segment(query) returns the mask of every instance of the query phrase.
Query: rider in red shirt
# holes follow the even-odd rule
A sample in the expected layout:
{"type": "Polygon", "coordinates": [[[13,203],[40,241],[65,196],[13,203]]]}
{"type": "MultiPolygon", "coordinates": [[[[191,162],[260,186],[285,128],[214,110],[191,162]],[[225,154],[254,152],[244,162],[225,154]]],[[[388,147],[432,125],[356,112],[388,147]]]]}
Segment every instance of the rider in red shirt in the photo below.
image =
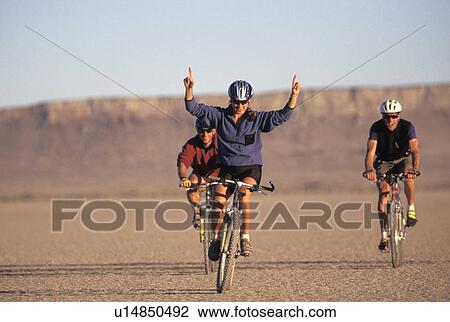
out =
{"type": "MultiPolygon", "coordinates": [[[[204,178],[207,174],[215,176],[218,176],[220,170],[217,165],[218,144],[217,140],[216,131],[207,119],[197,119],[195,126],[198,134],[187,141],[178,155],[177,163],[180,186],[188,188],[193,184],[204,182],[204,178]],[[189,168],[192,168],[192,172],[188,177],[187,173],[189,168]]],[[[200,221],[200,190],[187,190],[187,198],[194,210],[193,224],[194,228],[198,228],[200,221]]]]}

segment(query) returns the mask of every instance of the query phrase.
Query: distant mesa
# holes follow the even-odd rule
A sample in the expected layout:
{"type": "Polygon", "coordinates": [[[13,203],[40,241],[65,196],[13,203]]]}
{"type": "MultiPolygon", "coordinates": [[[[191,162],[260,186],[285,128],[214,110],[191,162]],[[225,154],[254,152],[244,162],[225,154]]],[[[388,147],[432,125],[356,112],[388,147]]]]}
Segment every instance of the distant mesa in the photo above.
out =
{"type": "MultiPolygon", "coordinates": [[[[176,122],[141,100],[133,98],[91,98],[84,100],[43,102],[15,108],[0,109],[0,198],[36,198],[40,196],[71,195],[113,195],[131,191],[144,195],[159,193],[177,193],[176,156],[183,144],[194,135],[194,118],[185,111],[183,96],[146,98],[152,104],[177,118],[181,122],[176,122]]],[[[450,134],[450,84],[433,84],[386,88],[366,88],[332,89],[322,93],[309,100],[319,89],[305,90],[299,100],[308,102],[300,106],[289,123],[263,138],[264,167],[263,176],[279,183],[280,190],[318,190],[366,188],[360,177],[369,126],[379,117],[378,106],[385,98],[396,98],[405,106],[403,116],[413,121],[422,142],[425,175],[422,181],[429,187],[450,188],[450,180],[441,174],[450,172],[450,150],[446,148],[450,134]]],[[[251,104],[253,108],[260,111],[283,107],[288,97],[288,92],[257,93],[251,104]]],[[[224,95],[205,95],[197,98],[211,105],[226,106],[229,99],[224,95]]]]}

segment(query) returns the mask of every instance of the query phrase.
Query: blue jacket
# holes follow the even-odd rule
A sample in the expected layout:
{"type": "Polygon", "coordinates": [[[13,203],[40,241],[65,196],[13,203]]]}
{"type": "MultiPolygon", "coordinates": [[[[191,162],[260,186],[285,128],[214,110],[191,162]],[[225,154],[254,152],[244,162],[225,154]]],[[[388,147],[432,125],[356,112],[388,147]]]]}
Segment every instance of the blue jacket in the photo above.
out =
{"type": "Polygon", "coordinates": [[[248,113],[244,114],[238,121],[236,125],[232,119],[233,111],[231,107],[225,108],[210,106],[197,102],[195,98],[189,101],[185,101],[187,111],[198,118],[204,117],[210,120],[212,124],[216,129],[219,140],[219,153],[217,162],[219,165],[234,166],[259,165],[263,165],[261,151],[262,147],[261,132],[269,132],[286,121],[291,117],[293,110],[286,105],[283,109],[265,112],[257,112],[256,117],[253,121],[248,120],[248,113]]]}

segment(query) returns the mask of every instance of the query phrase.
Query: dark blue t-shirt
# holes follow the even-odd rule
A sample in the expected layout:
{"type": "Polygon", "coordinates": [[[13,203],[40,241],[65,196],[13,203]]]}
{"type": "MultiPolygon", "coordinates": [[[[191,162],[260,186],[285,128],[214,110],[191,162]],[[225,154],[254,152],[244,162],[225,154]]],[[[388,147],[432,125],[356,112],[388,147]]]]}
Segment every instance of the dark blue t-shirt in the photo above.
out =
{"type": "Polygon", "coordinates": [[[376,155],[379,160],[388,161],[396,160],[410,154],[409,140],[416,138],[416,133],[414,125],[410,122],[401,118],[396,129],[391,132],[386,126],[383,119],[373,123],[370,129],[369,136],[369,140],[376,140],[377,144],[376,155]]]}

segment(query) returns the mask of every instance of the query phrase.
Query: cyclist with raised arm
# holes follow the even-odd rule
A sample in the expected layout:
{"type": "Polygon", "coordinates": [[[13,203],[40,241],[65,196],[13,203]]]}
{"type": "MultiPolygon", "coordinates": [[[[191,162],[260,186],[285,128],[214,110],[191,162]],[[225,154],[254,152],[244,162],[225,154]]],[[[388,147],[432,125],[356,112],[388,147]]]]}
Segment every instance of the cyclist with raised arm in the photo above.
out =
{"type": "MultiPolygon", "coordinates": [[[[204,178],[207,174],[210,175],[218,176],[219,170],[217,164],[218,146],[216,132],[208,119],[204,118],[196,119],[195,127],[198,135],[188,140],[183,146],[182,150],[178,155],[177,161],[178,173],[181,187],[188,188],[193,184],[204,183],[204,178]],[[188,177],[187,173],[189,168],[192,168],[192,172],[188,177]]],[[[187,198],[193,208],[193,226],[197,229],[200,224],[200,189],[187,190],[187,198]]]]}
{"type": "MultiPolygon", "coordinates": [[[[194,80],[191,68],[189,68],[189,75],[184,79],[185,93],[185,102],[187,111],[197,117],[203,117],[209,120],[216,129],[218,137],[219,147],[218,163],[220,167],[220,178],[237,179],[249,184],[259,184],[262,176],[262,148],[261,133],[269,132],[286,121],[291,117],[301,90],[300,83],[296,81],[296,76],[294,75],[291,88],[291,94],[287,103],[282,109],[268,112],[256,112],[249,107],[250,101],[253,96],[253,88],[247,81],[237,80],[230,85],[228,91],[230,102],[226,108],[210,106],[197,102],[193,95],[194,80]]],[[[217,261],[219,257],[220,243],[218,236],[224,216],[223,210],[228,196],[228,188],[223,185],[218,185],[215,194],[217,222],[214,228],[215,238],[210,245],[208,254],[211,260],[217,261]]],[[[240,191],[240,203],[243,220],[241,240],[241,255],[248,256],[252,253],[252,246],[249,233],[250,227],[250,210],[249,205],[251,193],[246,187],[240,191]]]]}
{"type": "MultiPolygon", "coordinates": [[[[420,159],[419,146],[414,125],[409,121],[400,118],[402,107],[398,101],[389,98],[380,105],[380,112],[383,118],[372,124],[370,129],[365,160],[365,170],[364,175],[368,180],[375,181],[377,177],[385,174],[398,173],[403,173],[408,176],[405,182],[405,193],[408,203],[407,222],[407,226],[411,227],[415,225],[417,221],[416,209],[414,204],[415,192],[415,185],[414,180],[418,172],[420,164],[420,159]]],[[[389,184],[384,181],[378,181],[379,194],[378,203],[378,209],[381,231],[381,240],[378,247],[381,252],[388,252],[389,249],[386,230],[384,225],[387,221],[386,208],[386,204],[390,189],[389,184]]]]}

